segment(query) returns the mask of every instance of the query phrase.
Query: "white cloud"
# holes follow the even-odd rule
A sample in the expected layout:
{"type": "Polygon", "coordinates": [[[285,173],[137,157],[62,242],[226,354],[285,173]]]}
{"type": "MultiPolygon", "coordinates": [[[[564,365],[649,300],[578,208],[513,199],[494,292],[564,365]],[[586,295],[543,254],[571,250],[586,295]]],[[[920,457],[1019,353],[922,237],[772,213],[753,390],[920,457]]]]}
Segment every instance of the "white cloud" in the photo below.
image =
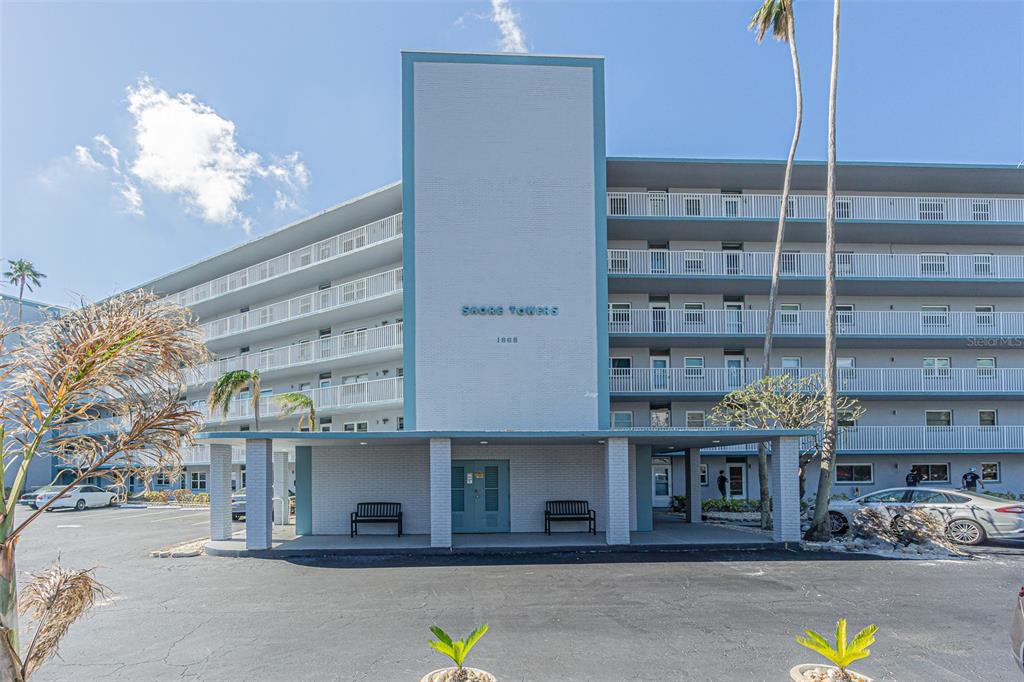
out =
{"type": "Polygon", "coordinates": [[[74,155],[77,162],[81,165],[91,170],[104,170],[105,168],[102,164],[98,163],[92,155],[88,148],[77,144],[74,149],[74,155]]]}
{"type": "MultiPolygon", "coordinates": [[[[119,196],[125,213],[144,216],[144,203],[140,185],[179,196],[187,208],[208,222],[237,225],[249,233],[253,222],[242,209],[242,203],[250,199],[254,181],[263,180],[274,184],[274,209],[293,212],[301,210],[298,198],[311,183],[311,174],[297,151],[264,162],[259,153],[245,149],[237,142],[235,122],[222,117],[210,106],[200,101],[191,93],[171,94],[155,85],[149,78],[142,78],[127,88],[127,109],[134,119],[133,134],[134,159],[122,158],[121,150],[104,134],[94,135],[92,149],[78,144],[74,149],[74,161],[89,170],[108,172],[113,176],[112,187],[119,196]]],[[[41,175],[43,181],[52,184],[54,173],[41,175]]]]}
{"type": "Polygon", "coordinates": [[[528,52],[526,45],[526,37],[518,23],[519,15],[509,4],[507,0],[491,0],[492,11],[489,18],[499,29],[501,36],[500,46],[502,51],[507,52],[524,53],[528,52]]]}

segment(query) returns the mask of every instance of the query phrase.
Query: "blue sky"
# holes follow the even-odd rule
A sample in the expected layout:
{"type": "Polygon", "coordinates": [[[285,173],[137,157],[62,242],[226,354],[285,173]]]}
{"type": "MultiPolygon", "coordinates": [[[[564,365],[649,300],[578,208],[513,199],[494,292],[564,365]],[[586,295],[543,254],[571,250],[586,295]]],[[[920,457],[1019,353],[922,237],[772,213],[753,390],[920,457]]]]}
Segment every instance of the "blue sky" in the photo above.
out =
{"type": "MultiPolygon", "coordinates": [[[[34,297],[63,304],[80,295],[93,300],[152,278],[400,177],[400,49],[498,51],[522,46],[531,52],[601,55],[606,58],[607,149],[610,155],[746,158],[783,158],[791,135],[793,97],[788,52],[773,40],[757,46],[745,25],[758,2],[508,2],[512,16],[494,16],[490,2],[342,3],[2,3],[0,162],[0,258],[29,258],[49,276],[34,297]]],[[[840,68],[839,159],[1018,164],[1024,153],[1024,2],[874,2],[846,0],[843,10],[840,68]]],[[[832,3],[795,0],[806,104],[799,159],[824,157],[832,3]]]]}

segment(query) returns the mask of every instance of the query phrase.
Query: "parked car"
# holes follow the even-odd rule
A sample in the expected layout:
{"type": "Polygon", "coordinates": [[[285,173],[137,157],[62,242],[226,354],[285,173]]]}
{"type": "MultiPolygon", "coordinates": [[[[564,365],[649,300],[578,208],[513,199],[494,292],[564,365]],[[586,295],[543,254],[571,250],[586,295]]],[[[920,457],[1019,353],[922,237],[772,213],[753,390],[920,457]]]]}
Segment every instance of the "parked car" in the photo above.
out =
{"type": "MultiPolygon", "coordinates": [[[[246,489],[244,488],[232,494],[231,502],[232,504],[232,519],[237,521],[246,515],[246,489]]],[[[289,491],[290,511],[294,514],[295,502],[295,498],[294,491],[289,491]]]]}
{"type": "Polygon", "coordinates": [[[27,505],[34,509],[37,508],[36,503],[36,498],[41,494],[47,492],[56,492],[63,488],[60,486],[51,486],[39,486],[25,491],[21,496],[18,501],[19,504],[27,505]]]}
{"type": "Polygon", "coordinates": [[[976,545],[989,538],[1006,539],[1024,539],[1024,502],[1017,502],[973,491],[918,487],[887,489],[867,494],[851,500],[832,500],[829,505],[829,511],[832,533],[836,535],[843,535],[848,531],[854,513],[858,508],[875,507],[887,510],[895,520],[902,510],[919,508],[937,515],[945,521],[950,539],[959,544],[976,545]]]}
{"type": "Polygon", "coordinates": [[[1011,630],[1011,637],[1012,655],[1022,673],[1024,673],[1024,587],[1022,587],[1018,594],[1018,599],[1014,612],[1011,630]]]}
{"type": "MultiPolygon", "coordinates": [[[[89,485],[79,485],[72,488],[54,501],[46,510],[61,508],[72,508],[80,511],[90,507],[98,507],[111,506],[117,503],[117,496],[97,486],[89,485]]],[[[59,493],[62,488],[56,488],[37,495],[35,502],[37,509],[59,493]]]]}

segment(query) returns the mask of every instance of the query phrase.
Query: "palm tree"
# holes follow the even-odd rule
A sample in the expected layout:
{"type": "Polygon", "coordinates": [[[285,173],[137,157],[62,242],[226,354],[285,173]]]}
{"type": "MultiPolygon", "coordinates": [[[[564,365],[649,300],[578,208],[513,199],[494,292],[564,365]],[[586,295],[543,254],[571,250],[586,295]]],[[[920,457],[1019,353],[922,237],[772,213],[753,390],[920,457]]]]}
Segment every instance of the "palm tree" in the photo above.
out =
{"type": "Polygon", "coordinates": [[[33,287],[40,287],[40,280],[46,277],[46,275],[36,270],[33,264],[29,261],[22,259],[8,261],[10,269],[2,274],[10,284],[19,288],[18,323],[21,324],[22,320],[22,307],[24,292],[26,287],[31,294],[33,287]]]}
{"type": "Polygon", "coordinates": [[[211,414],[219,410],[225,419],[229,413],[231,403],[242,391],[249,389],[254,412],[255,430],[260,431],[259,421],[260,417],[259,405],[260,395],[260,376],[258,370],[236,370],[227,372],[220,376],[213,385],[210,390],[207,401],[210,406],[211,414]]]}
{"type": "Polygon", "coordinates": [[[291,392],[278,396],[277,402],[281,409],[279,417],[283,419],[290,416],[296,412],[300,412],[297,427],[300,431],[305,423],[308,427],[308,431],[313,431],[316,415],[314,403],[312,398],[309,394],[300,392],[291,392]]]}
{"type": "Polygon", "coordinates": [[[806,533],[809,539],[828,540],[830,535],[827,512],[836,462],[837,437],[836,358],[835,294],[836,290],[835,256],[836,240],[835,209],[836,169],[836,100],[838,72],[840,12],[840,0],[834,0],[831,67],[828,113],[828,133],[825,244],[825,330],[824,387],[825,398],[819,479],[818,483],[816,504],[812,524],[806,533]]]}
{"type": "MultiPolygon", "coordinates": [[[[795,91],[795,120],[793,133],[786,164],[772,265],[772,272],[763,349],[762,377],[769,375],[775,317],[780,276],[780,266],[795,154],[801,131],[803,110],[802,84],[795,35],[795,21],[792,0],[765,0],[752,17],[748,27],[756,32],[756,41],[760,44],[769,30],[775,39],[788,44],[791,58],[795,91]]],[[[760,489],[761,527],[768,528],[770,524],[770,494],[768,483],[767,448],[762,442],[758,448],[758,462],[760,489]]]]}

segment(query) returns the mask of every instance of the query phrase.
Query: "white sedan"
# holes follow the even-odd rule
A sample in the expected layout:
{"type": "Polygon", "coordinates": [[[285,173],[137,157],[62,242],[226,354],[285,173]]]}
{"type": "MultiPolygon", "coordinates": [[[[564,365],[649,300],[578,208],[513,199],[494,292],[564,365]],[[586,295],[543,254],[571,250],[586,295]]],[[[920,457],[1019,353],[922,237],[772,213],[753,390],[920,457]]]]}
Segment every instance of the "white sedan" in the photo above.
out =
{"type": "MultiPolygon", "coordinates": [[[[73,487],[53,501],[46,511],[61,508],[72,508],[80,511],[90,507],[100,507],[111,506],[117,503],[117,496],[96,486],[88,485],[79,485],[73,487]]],[[[36,509],[40,507],[52,498],[56,497],[62,488],[50,488],[37,496],[35,502],[36,509]]]]}

